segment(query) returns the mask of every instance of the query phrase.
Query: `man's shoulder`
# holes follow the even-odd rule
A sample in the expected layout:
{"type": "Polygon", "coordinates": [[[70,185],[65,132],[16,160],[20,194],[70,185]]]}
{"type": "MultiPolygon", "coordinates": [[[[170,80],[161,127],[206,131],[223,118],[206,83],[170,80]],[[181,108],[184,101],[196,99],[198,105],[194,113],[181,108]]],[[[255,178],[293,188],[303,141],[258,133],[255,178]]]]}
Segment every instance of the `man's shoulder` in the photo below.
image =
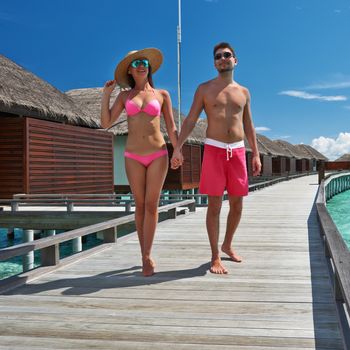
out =
{"type": "Polygon", "coordinates": [[[211,79],[211,80],[206,81],[198,85],[197,91],[200,93],[204,94],[208,93],[212,90],[215,85],[215,79],[211,79]]]}
{"type": "Polygon", "coordinates": [[[249,90],[248,88],[236,82],[235,81],[235,86],[245,95],[248,97],[250,95],[249,90]]]}
{"type": "Polygon", "coordinates": [[[209,80],[200,84],[198,87],[199,88],[205,88],[210,87],[214,84],[216,79],[215,78],[210,80],[209,80]]]}

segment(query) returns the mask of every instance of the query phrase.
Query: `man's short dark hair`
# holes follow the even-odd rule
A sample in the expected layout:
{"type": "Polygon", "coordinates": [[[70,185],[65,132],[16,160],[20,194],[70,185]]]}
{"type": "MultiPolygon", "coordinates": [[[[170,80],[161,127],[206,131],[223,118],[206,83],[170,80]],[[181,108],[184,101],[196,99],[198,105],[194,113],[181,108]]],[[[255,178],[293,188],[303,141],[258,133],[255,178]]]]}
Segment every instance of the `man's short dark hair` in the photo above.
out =
{"type": "Polygon", "coordinates": [[[237,57],[236,56],[235,52],[233,48],[229,43],[225,42],[221,42],[216,45],[215,46],[213,52],[213,56],[215,56],[217,50],[220,49],[228,48],[232,53],[233,57],[237,57]]]}

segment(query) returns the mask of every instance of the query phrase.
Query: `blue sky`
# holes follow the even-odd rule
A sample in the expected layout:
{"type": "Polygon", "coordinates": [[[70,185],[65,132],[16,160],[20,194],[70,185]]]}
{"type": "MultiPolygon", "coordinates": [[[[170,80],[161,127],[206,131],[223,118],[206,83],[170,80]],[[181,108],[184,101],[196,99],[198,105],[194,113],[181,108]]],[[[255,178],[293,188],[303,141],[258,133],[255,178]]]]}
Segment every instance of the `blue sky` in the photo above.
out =
{"type": "MultiPolygon", "coordinates": [[[[196,87],[202,82],[213,78],[217,75],[213,65],[212,48],[219,41],[228,41],[234,46],[239,60],[235,73],[235,80],[250,89],[253,118],[257,131],[272,139],[283,139],[294,144],[301,143],[310,144],[332,159],[344,153],[350,153],[350,0],[182,0],[182,111],[186,114],[189,110],[196,87]]],[[[164,64],[154,77],[156,87],[167,89],[171,94],[174,106],[177,106],[177,0],[98,0],[1,0],[0,15],[0,53],[6,56],[63,91],[78,88],[102,86],[105,81],[112,78],[116,63],[129,51],[146,47],[158,47],[164,52],[164,64]]]]}

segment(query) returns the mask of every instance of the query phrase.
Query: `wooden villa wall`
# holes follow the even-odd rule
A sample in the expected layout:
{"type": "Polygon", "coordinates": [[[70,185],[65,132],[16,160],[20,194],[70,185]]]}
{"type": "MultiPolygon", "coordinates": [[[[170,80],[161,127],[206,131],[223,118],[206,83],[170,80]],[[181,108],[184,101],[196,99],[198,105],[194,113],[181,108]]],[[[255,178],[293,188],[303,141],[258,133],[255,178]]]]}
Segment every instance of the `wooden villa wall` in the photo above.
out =
{"type": "Polygon", "coordinates": [[[252,154],[253,156],[252,152],[250,152],[246,151],[246,164],[248,177],[252,177],[253,176],[252,161],[252,154]]]}
{"type": "Polygon", "coordinates": [[[261,164],[262,164],[261,175],[264,176],[271,176],[272,174],[272,157],[268,155],[266,155],[260,154],[261,164]]]}
{"type": "Polygon", "coordinates": [[[24,129],[24,125],[25,119],[23,118],[5,117],[4,114],[0,113],[0,199],[12,198],[13,193],[22,193],[25,191],[23,178],[25,171],[25,162],[23,150],[25,146],[24,129]]]}
{"type": "Polygon", "coordinates": [[[299,172],[305,172],[307,167],[306,162],[308,161],[305,159],[297,159],[296,162],[296,171],[299,172]]]}
{"type": "MultiPolygon", "coordinates": [[[[168,173],[164,184],[163,189],[169,190],[180,189],[185,190],[189,189],[198,188],[200,179],[201,167],[201,154],[202,154],[200,145],[192,144],[183,144],[182,150],[184,158],[184,162],[183,166],[178,169],[174,170],[169,167],[168,173]]],[[[171,145],[168,144],[169,159],[171,158],[173,150],[171,145]]]]}
{"type": "Polygon", "coordinates": [[[296,172],[296,159],[294,158],[286,158],[286,172],[290,174],[295,174],[296,172]]]}
{"type": "Polygon", "coordinates": [[[329,161],[323,162],[325,161],[321,161],[318,163],[324,163],[325,170],[346,170],[350,169],[350,161],[340,161],[334,162],[336,161],[329,161]]]}
{"type": "Polygon", "coordinates": [[[286,157],[283,157],[279,156],[277,157],[273,157],[272,160],[272,172],[273,174],[282,175],[286,173],[286,157]]]}
{"type": "Polygon", "coordinates": [[[26,183],[27,193],[113,193],[113,136],[109,133],[81,127],[62,124],[30,118],[26,118],[28,147],[27,156],[28,177],[26,183]]]}

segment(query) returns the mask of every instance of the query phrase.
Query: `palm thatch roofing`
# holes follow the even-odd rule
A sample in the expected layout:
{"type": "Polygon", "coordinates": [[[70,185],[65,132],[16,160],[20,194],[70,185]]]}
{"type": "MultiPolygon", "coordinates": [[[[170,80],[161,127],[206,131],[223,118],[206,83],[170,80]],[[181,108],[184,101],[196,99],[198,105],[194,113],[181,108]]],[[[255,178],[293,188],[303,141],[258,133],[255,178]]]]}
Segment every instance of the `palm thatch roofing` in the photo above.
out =
{"type": "Polygon", "coordinates": [[[309,159],[324,160],[328,160],[325,156],[320,153],[310,146],[308,145],[303,144],[299,144],[294,146],[301,151],[300,152],[304,154],[304,156],[303,158],[309,159]]]}
{"type": "Polygon", "coordinates": [[[86,126],[92,128],[99,127],[86,113],[75,104],[71,98],[48,83],[1,54],[0,57],[0,112],[48,120],[75,125],[86,126]]]}
{"type": "MultiPolygon", "coordinates": [[[[101,101],[102,95],[102,88],[92,88],[76,89],[67,91],[66,94],[75,101],[77,105],[87,111],[90,118],[101,127],[100,122],[101,101]]],[[[188,139],[190,143],[203,144],[205,137],[206,123],[204,120],[200,119],[193,131],[188,139]]],[[[124,110],[117,121],[109,130],[115,135],[127,135],[128,131],[127,116],[124,110]]],[[[120,92],[120,89],[116,87],[111,96],[110,103],[110,108],[120,92]]],[[[163,118],[161,118],[161,130],[164,135],[166,140],[168,140],[167,135],[166,126],[163,118]]],[[[176,108],[173,108],[173,112],[175,123],[178,126],[178,112],[176,108]]],[[[181,115],[181,124],[185,116],[181,115]]]]}
{"type": "Polygon", "coordinates": [[[281,156],[290,157],[289,153],[283,148],[279,145],[271,140],[265,136],[260,134],[257,134],[256,136],[259,149],[259,151],[262,150],[266,153],[272,156],[281,156]]]}
{"type": "Polygon", "coordinates": [[[346,153],[348,154],[343,154],[342,156],[335,160],[335,162],[344,161],[345,161],[349,162],[350,160],[350,153],[346,153]]]}
{"type": "Polygon", "coordinates": [[[279,145],[279,147],[283,148],[290,158],[291,157],[298,159],[302,159],[305,158],[305,153],[300,150],[299,148],[284,140],[274,140],[273,142],[279,145]]]}

